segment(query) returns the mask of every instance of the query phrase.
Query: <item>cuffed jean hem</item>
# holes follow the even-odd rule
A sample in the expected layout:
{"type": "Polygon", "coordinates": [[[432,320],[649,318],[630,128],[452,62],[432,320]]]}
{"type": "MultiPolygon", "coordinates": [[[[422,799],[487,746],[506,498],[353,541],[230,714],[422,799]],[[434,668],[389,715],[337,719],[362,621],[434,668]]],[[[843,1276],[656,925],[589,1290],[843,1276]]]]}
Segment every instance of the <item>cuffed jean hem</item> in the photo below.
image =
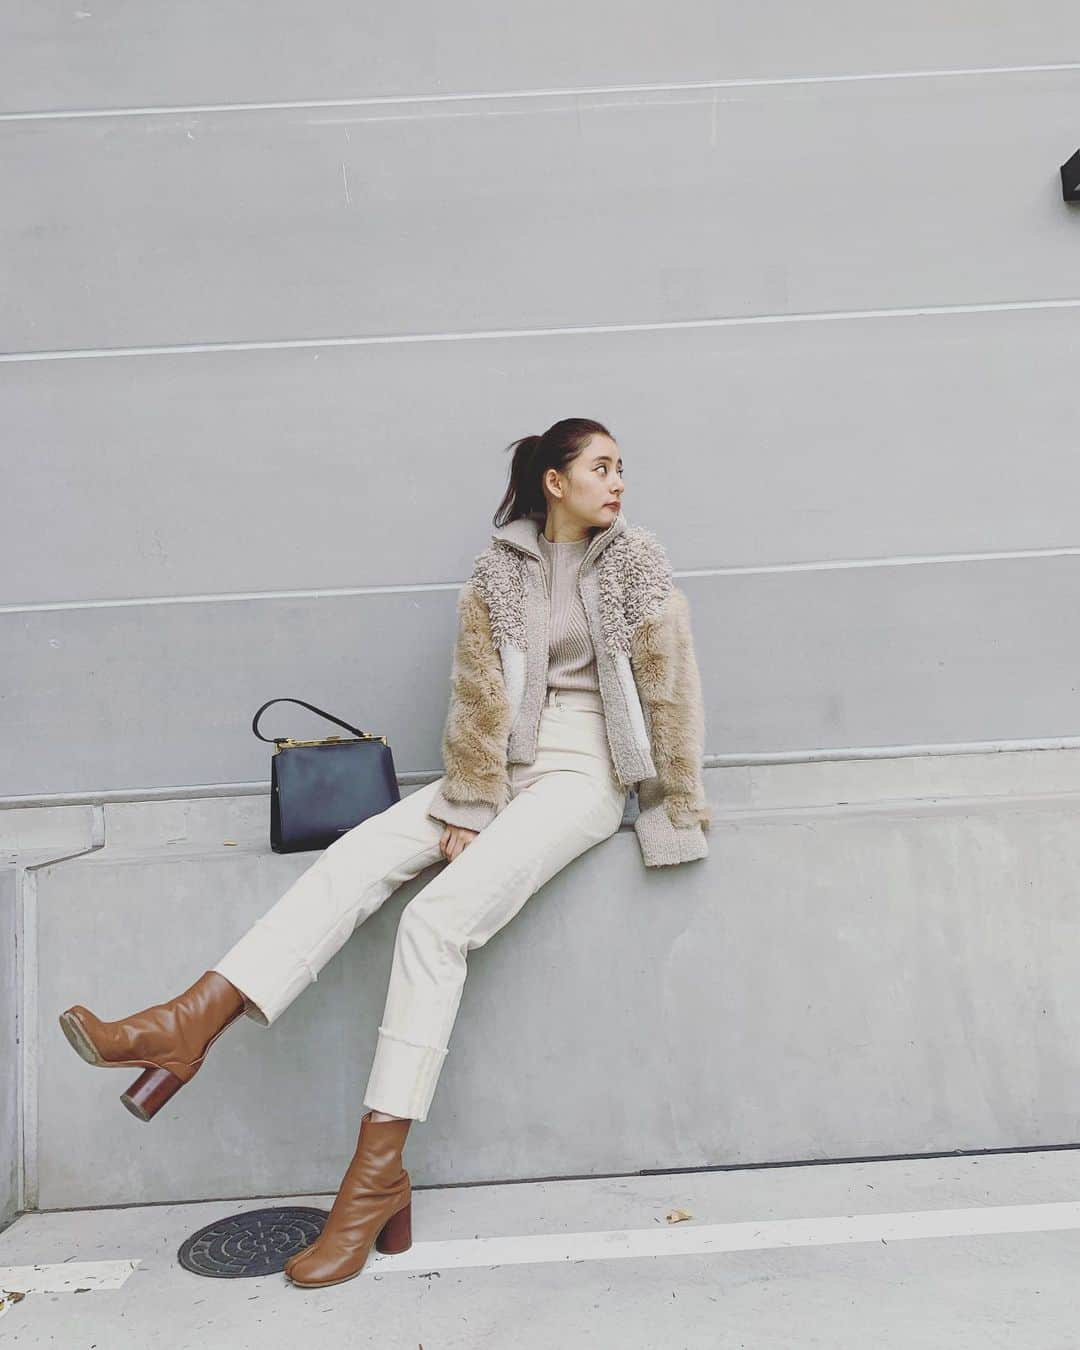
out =
{"type": "Polygon", "coordinates": [[[212,969],[229,981],[245,998],[244,1015],[264,1027],[271,1026],[297,996],[316,979],[315,972],[297,955],[287,955],[281,937],[259,919],[241,940],[242,944],[238,943],[212,969]]]}
{"type": "Polygon", "coordinates": [[[363,1100],[366,1107],[386,1114],[423,1121],[427,1118],[447,1049],[423,1045],[401,1039],[380,1026],[374,1058],[363,1100]]]}

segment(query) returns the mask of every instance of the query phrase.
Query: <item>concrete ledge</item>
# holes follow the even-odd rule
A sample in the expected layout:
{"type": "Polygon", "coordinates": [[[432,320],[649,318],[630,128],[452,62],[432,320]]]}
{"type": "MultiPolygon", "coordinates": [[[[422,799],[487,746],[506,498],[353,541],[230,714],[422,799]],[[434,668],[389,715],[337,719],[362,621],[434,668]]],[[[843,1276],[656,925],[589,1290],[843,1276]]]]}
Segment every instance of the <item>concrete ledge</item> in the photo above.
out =
{"type": "MultiPolygon", "coordinates": [[[[1080,995],[1074,978],[1080,949],[1080,750],[708,770],[707,786],[716,810],[708,860],[647,873],[629,828],[580,858],[535,895],[512,923],[470,958],[470,975],[430,1118],[410,1139],[410,1171],[418,1184],[1074,1143],[1080,1106],[1080,995]]],[[[131,1074],[90,1070],[68,1048],[55,1018],[75,1000],[115,1017],[178,991],[218,957],[316,855],[275,856],[266,843],[265,798],[105,806],[105,848],[36,873],[36,1124],[33,1152],[42,1208],[334,1190],[353,1145],[400,909],[435,869],[398,890],[269,1032],[245,1021],[223,1038],[194,1082],[149,1126],[135,1121],[117,1102],[131,1074]]]]}
{"type": "Polygon", "coordinates": [[[14,867],[0,865],[0,1230],[12,1218],[19,1206],[18,1156],[19,1152],[19,1082],[16,959],[15,937],[16,925],[16,888],[14,867]]]}

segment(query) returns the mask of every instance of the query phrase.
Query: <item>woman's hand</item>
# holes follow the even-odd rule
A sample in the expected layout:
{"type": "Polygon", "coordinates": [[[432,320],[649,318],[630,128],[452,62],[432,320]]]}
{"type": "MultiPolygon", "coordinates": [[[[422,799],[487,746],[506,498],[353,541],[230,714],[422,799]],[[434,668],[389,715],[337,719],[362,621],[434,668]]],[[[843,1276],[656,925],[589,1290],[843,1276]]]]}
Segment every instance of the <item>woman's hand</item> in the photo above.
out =
{"type": "Polygon", "coordinates": [[[468,844],[477,836],[478,832],[464,827],[448,825],[440,840],[440,849],[447,861],[453,861],[468,844]]]}

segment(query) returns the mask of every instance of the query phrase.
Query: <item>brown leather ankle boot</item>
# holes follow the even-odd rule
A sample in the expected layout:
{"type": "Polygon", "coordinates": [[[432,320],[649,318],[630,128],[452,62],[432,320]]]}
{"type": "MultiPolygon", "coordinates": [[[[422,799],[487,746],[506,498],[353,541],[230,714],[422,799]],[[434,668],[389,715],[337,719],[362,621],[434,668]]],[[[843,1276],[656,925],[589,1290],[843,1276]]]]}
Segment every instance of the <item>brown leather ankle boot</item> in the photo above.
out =
{"type": "Polygon", "coordinates": [[[136,1117],[147,1122],[198,1071],[212,1042],[244,1011],[245,999],[238,989],[217,972],[208,971],[178,997],[116,1021],[104,1022],[79,1004],[60,1014],[60,1026],[71,1045],[86,1062],[100,1067],[142,1067],[146,1070],[120,1099],[136,1117]]]}
{"type": "Polygon", "coordinates": [[[401,1153],[412,1121],[408,1118],[373,1122],[370,1110],[363,1116],[356,1151],[342,1182],[323,1231],[315,1243],[291,1258],[284,1267],[287,1278],[300,1287],[321,1287],[342,1282],[360,1274],[374,1242],[379,1253],[394,1254],[406,1251],[411,1247],[411,1182],[401,1162],[401,1153]]]}

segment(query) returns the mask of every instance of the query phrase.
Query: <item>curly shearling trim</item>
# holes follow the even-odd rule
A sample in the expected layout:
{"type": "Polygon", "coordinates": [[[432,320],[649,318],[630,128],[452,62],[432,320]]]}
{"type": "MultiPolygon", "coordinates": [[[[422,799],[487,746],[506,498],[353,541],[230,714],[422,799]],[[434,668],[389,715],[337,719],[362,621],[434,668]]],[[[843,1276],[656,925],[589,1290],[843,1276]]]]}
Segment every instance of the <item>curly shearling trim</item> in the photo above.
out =
{"type": "MultiPolygon", "coordinates": [[[[600,619],[606,646],[611,655],[629,655],[632,633],[646,618],[657,613],[670,593],[673,583],[672,568],[663,544],[653,532],[642,526],[630,526],[608,544],[595,563],[600,593],[600,619]]],[[[475,558],[472,579],[488,603],[495,646],[509,645],[527,650],[525,560],[512,548],[493,542],[475,558]]]]}
{"type": "Polygon", "coordinates": [[[525,605],[525,561],[511,549],[493,544],[476,556],[471,580],[485,600],[489,609],[492,637],[496,648],[508,645],[524,651],[527,647],[525,605]]]}
{"type": "Polygon", "coordinates": [[[642,526],[632,526],[611,542],[597,563],[601,601],[601,616],[606,644],[613,655],[620,652],[629,656],[632,635],[642,622],[659,611],[673,588],[673,571],[665,549],[655,534],[642,526]]]}

